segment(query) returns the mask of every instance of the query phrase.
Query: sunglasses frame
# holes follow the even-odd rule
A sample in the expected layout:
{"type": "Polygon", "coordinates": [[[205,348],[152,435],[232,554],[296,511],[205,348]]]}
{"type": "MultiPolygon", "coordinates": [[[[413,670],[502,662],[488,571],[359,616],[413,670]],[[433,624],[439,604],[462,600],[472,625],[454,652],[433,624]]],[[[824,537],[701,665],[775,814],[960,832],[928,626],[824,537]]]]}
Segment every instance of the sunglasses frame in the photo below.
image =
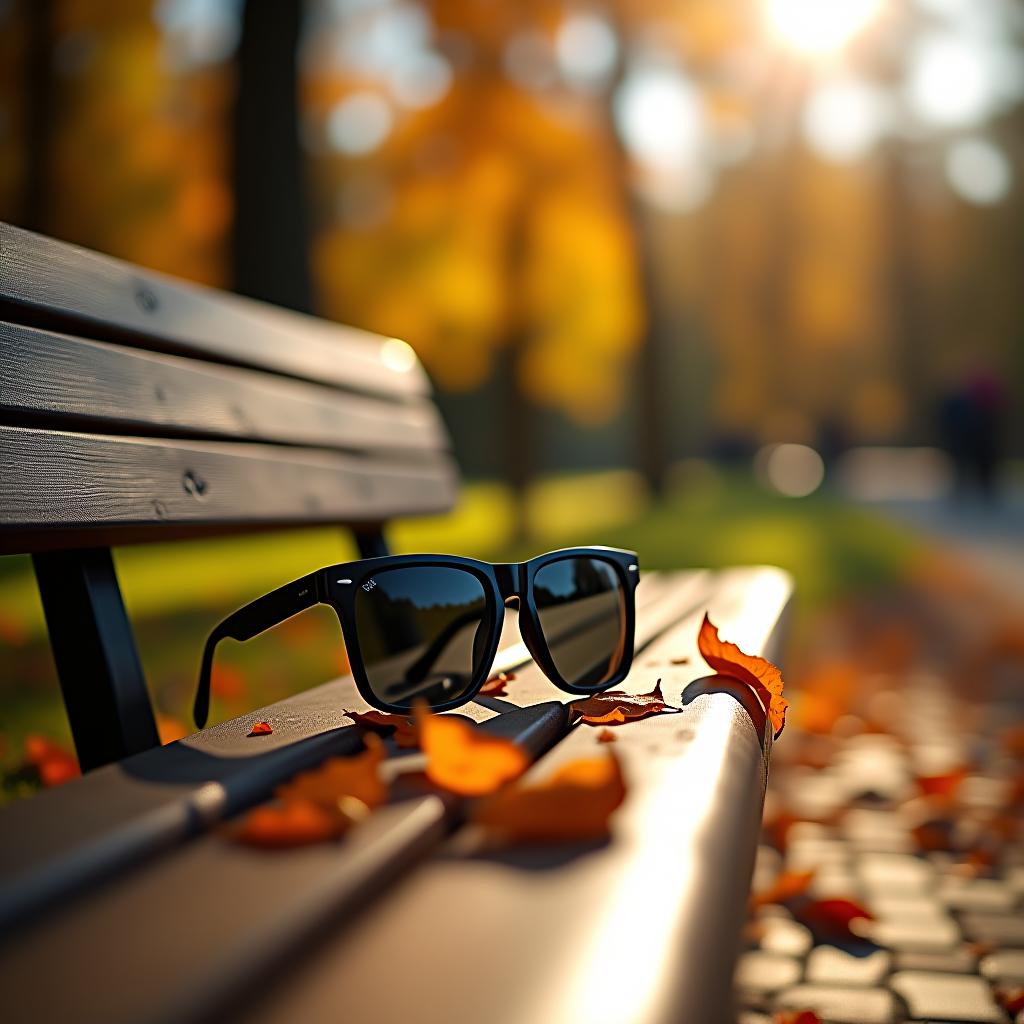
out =
{"type": "Polygon", "coordinates": [[[224,638],[247,641],[316,604],[332,606],[338,616],[353,678],[361,697],[372,707],[388,713],[409,714],[409,705],[389,704],[374,693],[367,677],[359,644],[355,607],[358,591],[373,575],[392,568],[441,567],[467,571],[482,583],[487,604],[485,657],[466,691],[453,700],[431,705],[433,711],[446,711],[473,701],[488,678],[497,654],[507,600],[518,597],[520,633],[525,646],[546,676],[559,688],[568,693],[586,695],[601,692],[624,680],[634,660],[635,592],[640,576],[636,552],[592,545],[551,551],[521,563],[491,563],[459,556],[435,554],[390,555],[327,566],[268,593],[232,613],[211,631],[204,648],[194,709],[196,725],[203,728],[208,717],[213,656],[217,643],[224,638]],[[556,668],[542,630],[533,590],[537,572],[551,563],[575,558],[590,558],[611,565],[622,588],[625,620],[621,663],[613,675],[598,686],[580,687],[568,683],[556,668]]]}

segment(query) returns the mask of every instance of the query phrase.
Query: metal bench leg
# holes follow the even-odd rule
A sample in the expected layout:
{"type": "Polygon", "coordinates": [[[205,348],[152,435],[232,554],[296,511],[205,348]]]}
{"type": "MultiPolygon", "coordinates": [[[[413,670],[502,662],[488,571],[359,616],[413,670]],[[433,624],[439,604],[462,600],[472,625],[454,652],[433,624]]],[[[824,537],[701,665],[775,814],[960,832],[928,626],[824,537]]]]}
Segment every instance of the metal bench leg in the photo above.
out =
{"type": "Polygon", "coordinates": [[[392,554],[382,528],[376,527],[369,529],[355,531],[355,538],[360,557],[365,559],[369,558],[382,557],[392,554]]]}
{"type": "Polygon", "coordinates": [[[81,767],[85,771],[158,745],[157,728],[134,638],[121,595],[110,548],[96,548],[34,554],[33,561],[62,692],[81,767]]]}

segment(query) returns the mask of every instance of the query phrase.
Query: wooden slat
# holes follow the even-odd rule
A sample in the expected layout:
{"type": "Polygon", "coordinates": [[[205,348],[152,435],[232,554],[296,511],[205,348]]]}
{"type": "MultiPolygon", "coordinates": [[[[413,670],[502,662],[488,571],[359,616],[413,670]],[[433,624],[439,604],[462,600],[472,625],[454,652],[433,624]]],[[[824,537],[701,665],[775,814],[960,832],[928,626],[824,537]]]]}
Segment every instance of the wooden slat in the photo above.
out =
{"type": "Polygon", "coordinates": [[[384,394],[425,394],[428,390],[427,379],[417,361],[403,367],[388,339],[178,280],[8,225],[0,222],[0,316],[8,320],[127,343],[134,346],[265,369],[318,382],[384,394]]]}
{"type": "Polygon", "coordinates": [[[66,429],[171,436],[223,437],[354,450],[400,450],[433,451],[447,449],[447,436],[435,406],[426,398],[373,398],[259,372],[135,350],[0,322],[0,415],[9,423],[66,429]]]}
{"type": "Polygon", "coordinates": [[[36,550],[44,546],[70,547],[169,538],[173,528],[225,527],[235,525],[276,525],[333,522],[353,523],[378,522],[401,515],[446,512],[454,502],[457,482],[453,464],[446,456],[420,457],[413,463],[337,454],[308,449],[234,443],[188,442],[125,438],[0,426],[0,474],[4,497],[0,507],[0,554],[36,550]]]}

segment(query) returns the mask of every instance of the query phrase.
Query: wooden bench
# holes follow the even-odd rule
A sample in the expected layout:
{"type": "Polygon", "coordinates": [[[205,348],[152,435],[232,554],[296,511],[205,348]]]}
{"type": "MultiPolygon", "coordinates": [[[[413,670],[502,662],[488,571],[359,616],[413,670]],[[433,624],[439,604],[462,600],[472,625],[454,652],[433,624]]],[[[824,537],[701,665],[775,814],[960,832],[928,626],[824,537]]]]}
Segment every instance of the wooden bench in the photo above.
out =
{"type": "MultiPolygon", "coordinates": [[[[631,792],[608,844],[482,854],[474,849],[457,800],[413,792],[376,812],[343,842],[270,855],[226,842],[213,825],[264,798],[293,772],[360,748],[361,736],[344,711],[364,708],[349,678],[338,679],[161,748],[109,549],[114,545],[321,523],[351,526],[364,556],[386,552],[383,524],[396,517],[447,510],[456,498],[457,476],[427,381],[408,346],[176,281],[0,224],[0,552],[32,553],[65,702],[85,776],[0,811],[0,991],[6,1019],[32,1021],[312,1020],[521,1021],[713,1021],[729,1019],[729,985],[749,884],[770,748],[764,713],[748,690],[705,675],[694,644],[705,609],[744,648],[772,655],[792,586],[784,573],[768,567],[646,575],[638,591],[637,659],[626,688],[648,690],[657,676],[684,712],[638,722],[616,734],[631,792]],[[275,727],[255,751],[245,734],[259,718],[275,727]]],[[[483,697],[462,711],[493,732],[514,738],[536,759],[535,773],[596,748],[593,729],[572,726],[562,696],[531,663],[513,630],[506,632],[497,667],[517,670],[508,698],[483,697]]],[[[393,750],[389,768],[415,763],[416,754],[393,750]]]]}

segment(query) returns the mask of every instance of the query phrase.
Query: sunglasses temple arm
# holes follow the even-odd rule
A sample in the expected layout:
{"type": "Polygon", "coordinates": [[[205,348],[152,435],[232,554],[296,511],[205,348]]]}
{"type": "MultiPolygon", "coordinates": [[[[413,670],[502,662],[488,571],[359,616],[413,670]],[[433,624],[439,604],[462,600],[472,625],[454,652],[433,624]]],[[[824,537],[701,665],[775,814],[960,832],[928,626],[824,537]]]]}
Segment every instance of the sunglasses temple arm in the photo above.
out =
{"type": "Polygon", "coordinates": [[[313,573],[266,594],[231,614],[211,631],[204,647],[194,708],[194,719],[199,728],[205,726],[209,712],[211,677],[214,652],[218,643],[226,637],[245,642],[254,637],[319,602],[320,573],[313,573]]]}

